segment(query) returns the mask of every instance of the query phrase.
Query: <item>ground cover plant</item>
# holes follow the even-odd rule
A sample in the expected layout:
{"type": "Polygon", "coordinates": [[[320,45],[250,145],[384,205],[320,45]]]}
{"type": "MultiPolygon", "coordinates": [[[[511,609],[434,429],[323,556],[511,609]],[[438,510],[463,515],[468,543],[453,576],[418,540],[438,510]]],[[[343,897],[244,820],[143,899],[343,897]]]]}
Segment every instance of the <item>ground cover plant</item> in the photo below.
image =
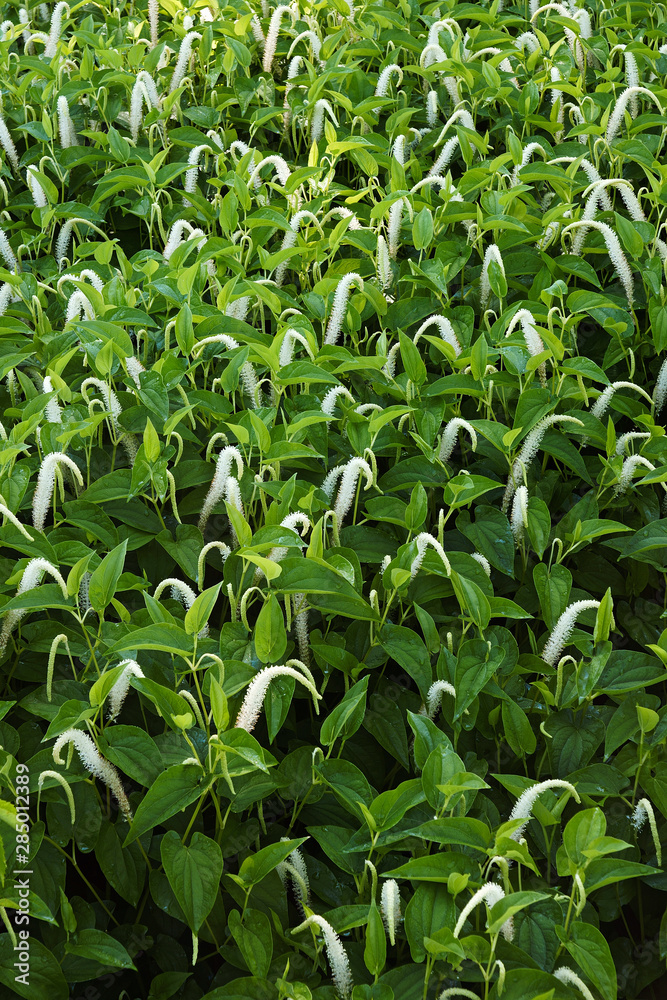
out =
{"type": "Polygon", "coordinates": [[[667,832],[667,591],[667,319],[665,267],[667,10],[659,3],[420,3],[416,0],[260,3],[3,4],[0,28],[0,338],[0,918],[0,994],[36,1000],[228,1000],[645,999],[664,996],[667,918],[662,848],[667,832]]]}

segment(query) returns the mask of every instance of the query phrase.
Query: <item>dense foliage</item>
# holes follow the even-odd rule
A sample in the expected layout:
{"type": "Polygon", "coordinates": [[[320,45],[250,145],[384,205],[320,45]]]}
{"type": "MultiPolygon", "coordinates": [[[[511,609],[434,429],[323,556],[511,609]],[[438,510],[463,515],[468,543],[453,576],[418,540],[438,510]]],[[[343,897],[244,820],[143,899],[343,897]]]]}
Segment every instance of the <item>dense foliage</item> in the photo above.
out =
{"type": "Polygon", "coordinates": [[[338,0],[288,5],[117,1],[1,6],[0,431],[0,778],[0,993],[34,999],[224,1000],[646,999],[664,990],[667,916],[661,845],[667,836],[666,590],[667,324],[665,261],[666,9],[657,3],[527,4],[338,0]]]}

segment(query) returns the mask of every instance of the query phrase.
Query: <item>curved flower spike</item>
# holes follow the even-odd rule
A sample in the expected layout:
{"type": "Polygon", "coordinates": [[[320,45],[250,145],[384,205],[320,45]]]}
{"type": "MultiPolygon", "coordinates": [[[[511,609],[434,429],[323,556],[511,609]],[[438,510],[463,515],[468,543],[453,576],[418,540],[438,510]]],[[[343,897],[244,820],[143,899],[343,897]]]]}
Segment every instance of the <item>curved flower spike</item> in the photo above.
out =
{"type": "Polygon", "coordinates": [[[364,289],[364,282],[360,275],[355,272],[349,272],[340,279],[335,292],[332,310],[324,339],[324,344],[332,345],[336,344],[339,338],[346,312],[352,286],[356,285],[362,293],[364,289]]]}
{"type": "Polygon", "coordinates": [[[225,485],[234,463],[236,464],[237,478],[241,479],[244,469],[243,459],[238,449],[234,446],[229,445],[222,449],[218,456],[215,473],[210,487],[205,499],[198,524],[199,530],[203,533],[210,515],[216,504],[223,499],[225,491],[225,485]]]}
{"type": "Polygon", "coordinates": [[[373,474],[369,464],[362,458],[352,458],[343,468],[342,476],[334,508],[334,513],[336,517],[336,522],[339,529],[353,502],[359,478],[362,473],[366,479],[366,485],[364,489],[369,489],[373,484],[373,474]]]}
{"type": "Polygon", "coordinates": [[[511,529],[517,546],[521,541],[525,530],[528,526],[528,501],[529,497],[527,488],[523,485],[517,488],[513,503],[511,517],[511,529]]]}
{"type": "MultiPolygon", "coordinates": [[[[403,78],[403,72],[401,68],[398,64],[393,63],[385,67],[380,74],[376,87],[374,96],[384,98],[387,94],[392,76],[397,76],[397,86],[401,85],[403,78]]],[[[381,111],[381,107],[377,107],[372,110],[376,115],[381,111]]]]}
{"type": "Polygon", "coordinates": [[[518,456],[512,466],[502,503],[502,512],[506,512],[525,468],[533,461],[539,449],[542,439],[549,428],[557,423],[571,423],[583,426],[582,421],[572,416],[551,414],[538,422],[527,435],[518,456]]]}
{"type": "Polygon", "coordinates": [[[53,760],[60,765],[64,765],[65,761],[60,757],[60,752],[65,745],[73,743],[85,768],[92,772],[94,776],[100,778],[110,789],[116,799],[123,814],[128,822],[132,823],[132,812],[119,775],[114,766],[109,761],[102,757],[90,736],[81,730],[68,729],[58,737],[53,748],[53,760]]]}
{"type": "Polygon", "coordinates": [[[171,80],[168,93],[172,93],[180,84],[185,76],[189,60],[192,52],[192,48],[194,40],[201,40],[202,35],[195,31],[189,31],[182,40],[176,65],[171,80]]]}
{"type": "Polygon", "coordinates": [[[327,416],[333,418],[334,412],[338,398],[344,396],[351,404],[355,403],[354,397],[346,387],[342,386],[334,386],[332,389],[328,390],[322,402],[322,412],[327,416]]]}
{"type": "Polygon", "coordinates": [[[568,791],[574,798],[577,803],[581,801],[575,787],[567,781],[558,779],[550,779],[538,783],[525,790],[517,800],[509,816],[509,820],[521,819],[525,821],[509,836],[512,840],[519,842],[532,816],[532,811],[536,801],[544,791],[556,788],[562,788],[568,791]]]}
{"type": "Polygon", "coordinates": [[[448,576],[451,575],[451,566],[442,546],[437,539],[427,532],[422,532],[414,540],[417,546],[417,554],[411,565],[411,581],[416,576],[423,562],[427,547],[430,546],[435,550],[440,557],[442,561],[448,576]]]}
{"type": "Polygon", "coordinates": [[[420,708],[420,714],[426,716],[432,721],[435,717],[439,708],[441,707],[442,694],[448,694],[456,699],[456,692],[454,687],[450,683],[440,680],[436,680],[430,687],[428,691],[425,704],[420,708]]]}
{"type": "MultiPolygon", "coordinates": [[[[509,337],[512,333],[516,325],[520,322],[525,342],[531,357],[535,357],[544,352],[545,348],[543,341],[536,329],[534,316],[528,309],[519,309],[512,318],[505,332],[505,337],[509,337]]],[[[546,387],[546,367],[544,361],[539,367],[538,371],[542,384],[546,387]]]]}
{"type": "Polygon", "coordinates": [[[600,232],[603,236],[609,257],[618,278],[623,286],[628,302],[628,307],[633,308],[634,288],[632,272],[616,234],[607,224],[591,219],[586,219],[573,222],[563,229],[561,236],[574,228],[587,227],[593,228],[600,232]]]}
{"type": "Polygon", "coordinates": [[[109,699],[108,722],[114,722],[121,710],[129,689],[131,675],[142,679],[145,675],[136,661],[132,659],[125,659],[117,666],[124,667],[109,693],[109,699]]]}
{"type": "Polygon", "coordinates": [[[285,330],[279,353],[279,368],[284,367],[292,362],[295,346],[297,342],[303,346],[312,361],[315,356],[306,338],[298,331],[292,328],[285,330]]]}
{"type": "MultiPolygon", "coordinates": [[[[487,882],[472,897],[464,907],[460,914],[454,929],[454,937],[458,938],[469,915],[476,906],[484,902],[490,910],[495,904],[505,897],[505,893],[503,889],[495,883],[487,882]]],[[[513,937],[514,930],[511,918],[502,925],[501,930],[506,940],[511,941],[513,937]]]]}
{"type": "Polygon", "coordinates": [[[441,339],[453,346],[457,358],[460,354],[462,349],[451,323],[446,317],[438,314],[434,314],[425,320],[419,328],[413,339],[413,343],[416,345],[423,334],[432,325],[437,325],[441,339]]]}
{"type": "Polygon", "coordinates": [[[566,985],[576,987],[581,993],[585,1000],[595,1000],[591,991],[583,981],[574,971],[567,967],[561,967],[553,972],[553,976],[566,985]]]}
{"type": "MultiPolygon", "coordinates": [[[[60,588],[65,600],[69,597],[66,583],[58,569],[46,559],[38,557],[31,560],[24,569],[19,585],[16,592],[17,597],[36,587],[40,584],[45,573],[51,575],[60,588]]],[[[24,609],[7,612],[4,619],[2,631],[0,635],[0,654],[4,651],[13,629],[28,611],[24,609]]]]}
{"type": "Polygon", "coordinates": [[[608,408],[612,398],[617,389],[622,388],[628,388],[638,392],[641,395],[651,404],[653,404],[652,397],[641,387],[631,382],[625,381],[616,381],[607,386],[604,390],[598,397],[591,409],[591,415],[601,420],[608,408]]]}
{"type": "Polygon", "coordinates": [[[461,418],[454,418],[448,421],[445,427],[442,435],[439,453],[439,460],[444,463],[448,461],[450,457],[457,439],[457,436],[461,430],[466,430],[471,438],[473,452],[477,446],[477,436],[475,430],[469,422],[461,418]]]}
{"type": "Polygon", "coordinates": [[[381,891],[381,900],[380,907],[381,913],[391,945],[395,946],[395,936],[398,925],[401,919],[400,900],[400,893],[398,884],[395,879],[388,879],[383,883],[381,891]]]}
{"type": "Polygon", "coordinates": [[[600,608],[600,602],[595,600],[583,600],[570,604],[561,615],[548,640],[541,654],[542,659],[551,666],[555,664],[568,641],[575,627],[577,619],[580,613],[586,610],[600,608]]]}
{"type": "Polygon", "coordinates": [[[275,54],[277,42],[283,16],[287,14],[291,17],[293,24],[299,14],[292,5],[279,5],[273,12],[270,21],[265,43],[262,68],[264,72],[271,73],[273,61],[275,54]]]}
{"type": "Polygon", "coordinates": [[[492,259],[496,262],[504,278],[505,274],[504,265],[499,247],[495,244],[490,244],[485,251],[480,281],[480,303],[483,311],[486,309],[491,291],[491,287],[488,275],[489,265],[492,259]]]}
{"type": "Polygon", "coordinates": [[[81,489],[84,485],[82,474],[74,461],[62,452],[53,452],[45,456],[41,464],[38,476],[36,489],[33,498],[33,525],[38,531],[43,531],[44,526],[55,484],[56,470],[61,464],[66,466],[71,472],[74,479],[81,489]]]}
{"type": "Polygon", "coordinates": [[[626,108],[629,102],[635,101],[638,94],[642,94],[648,97],[657,105],[660,115],[664,115],[664,111],[656,95],[646,88],[639,86],[630,86],[623,91],[616,102],[608,120],[605,138],[608,145],[614,141],[622,123],[626,108]]]}
{"type": "Polygon", "coordinates": [[[313,699],[316,714],[319,714],[319,701],[322,697],[311,680],[300,671],[288,666],[279,665],[264,668],[254,677],[247,690],[235,723],[235,728],[241,728],[249,732],[254,728],[258,720],[267,690],[272,680],[278,676],[288,676],[292,677],[308,689],[313,699]]]}
{"type": "Polygon", "coordinates": [[[348,1000],[354,986],[350,965],[345,950],[339,937],[327,920],[316,914],[312,914],[305,921],[292,931],[293,935],[299,933],[307,927],[315,924],[321,931],[324,939],[327,957],[335,989],[343,1000],[348,1000]]]}

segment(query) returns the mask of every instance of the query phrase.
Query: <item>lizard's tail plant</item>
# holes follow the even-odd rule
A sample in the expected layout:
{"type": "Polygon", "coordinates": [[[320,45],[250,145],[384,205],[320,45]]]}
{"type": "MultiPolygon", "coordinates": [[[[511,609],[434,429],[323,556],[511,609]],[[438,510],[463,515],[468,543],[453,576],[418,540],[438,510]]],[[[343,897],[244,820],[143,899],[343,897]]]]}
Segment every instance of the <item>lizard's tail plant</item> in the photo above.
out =
{"type": "Polygon", "coordinates": [[[129,691],[130,681],[131,677],[144,678],[144,674],[136,661],[132,659],[127,659],[122,661],[118,666],[123,668],[118,678],[113,685],[109,693],[109,699],[108,720],[110,723],[115,721],[119,714],[129,691]]]}
{"type": "Polygon", "coordinates": [[[382,917],[391,945],[395,946],[395,935],[401,920],[400,893],[398,884],[395,879],[388,879],[382,884],[380,908],[382,917]]]}
{"type": "Polygon", "coordinates": [[[69,17],[69,5],[63,0],[57,3],[52,12],[49,34],[45,45],[44,54],[46,58],[51,59],[56,55],[58,43],[62,32],[62,23],[65,10],[69,17]]]}
{"type": "MultiPolygon", "coordinates": [[[[475,893],[461,911],[453,932],[455,938],[458,938],[471,912],[481,903],[485,903],[489,910],[506,895],[503,889],[495,883],[487,882],[475,893]]],[[[514,935],[513,921],[510,917],[502,926],[501,931],[506,940],[511,942],[514,935]]]]}
{"type": "MultiPolygon", "coordinates": [[[[397,76],[397,81],[396,86],[400,88],[403,78],[403,71],[399,65],[392,63],[383,69],[378,79],[374,96],[381,98],[386,97],[388,92],[392,76],[397,76]]],[[[379,114],[382,107],[376,107],[372,110],[374,114],[379,114]]]]}
{"type": "Polygon", "coordinates": [[[294,50],[300,41],[306,41],[310,44],[310,48],[312,52],[313,60],[319,62],[322,68],[326,63],[320,59],[320,55],[322,46],[322,41],[313,30],[305,30],[298,35],[293,41],[287,53],[287,58],[290,59],[294,50]]]}
{"type": "MultiPolygon", "coordinates": [[[[186,171],[184,183],[184,193],[194,193],[196,188],[197,178],[200,168],[199,163],[202,153],[209,151],[210,148],[208,144],[204,144],[193,147],[188,156],[188,165],[190,169],[186,171]]],[[[185,206],[191,205],[188,199],[184,197],[183,202],[185,206]]]]}
{"type": "Polygon", "coordinates": [[[495,244],[490,244],[485,251],[482,268],[480,282],[480,304],[483,312],[486,311],[491,291],[491,286],[488,273],[490,264],[492,260],[496,263],[504,279],[505,277],[505,271],[503,262],[499,247],[495,244]]]}
{"type": "Polygon", "coordinates": [[[434,536],[426,532],[421,532],[414,540],[417,547],[417,553],[410,567],[410,580],[414,579],[422,565],[425,556],[426,550],[429,546],[433,548],[439,556],[445,568],[447,576],[451,576],[451,566],[442,545],[434,536]]]}
{"type": "Polygon", "coordinates": [[[89,299],[82,290],[77,289],[69,296],[66,309],[65,318],[65,324],[69,323],[75,320],[84,320],[89,321],[95,319],[95,311],[89,299]]]}
{"type": "Polygon", "coordinates": [[[300,74],[304,59],[301,55],[296,55],[291,59],[288,70],[285,86],[283,122],[284,131],[288,133],[292,118],[292,111],[288,96],[294,85],[292,81],[300,74]]]}
{"type": "Polygon", "coordinates": [[[26,171],[26,183],[36,208],[44,208],[48,207],[48,201],[45,193],[36,175],[36,170],[33,166],[29,166],[26,171]]]}
{"type": "Polygon", "coordinates": [[[201,40],[202,35],[195,31],[190,31],[184,37],[181,42],[177,62],[171,80],[169,87],[169,93],[172,93],[181,83],[185,75],[191,55],[194,40],[201,40]]]}
{"type": "Polygon", "coordinates": [[[322,412],[328,417],[333,418],[336,405],[340,397],[345,397],[352,404],[356,403],[354,397],[346,387],[342,386],[335,386],[326,393],[322,402],[322,412]]]}
{"type": "MultiPolygon", "coordinates": [[[[248,188],[258,190],[261,185],[260,171],[268,164],[274,167],[275,174],[280,184],[284,189],[291,176],[291,171],[284,158],[278,155],[271,155],[264,158],[257,163],[250,174],[247,184],[248,188]]],[[[288,197],[288,202],[293,209],[298,209],[298,195],[295,194],[288,197]]]]}
{"type": "MultiPolygon", "coordinates": [[[[323,238],[324,234],[322,228],[316,216],[310,210],[303,210],[296,213],[290,221],[290,228],[285,233],[280,250],[284,251],[293,247],[296,245],[299,232],[302,225],[306,220],[314,224],[323,238]]],[[[287,259],[278,265],[275,272],[275,281],[278,286],[282,286],[285,274],[289,264],[287,259]]]]}
{"type": "Polygon", "coordinates": [[[83,398],[90,409],[91,404],[87,392],[89,386],[95,387],[100,393],[104,402],[105,409],[110,412],[110,422],[114,437],[125,449],[130,465],[133,465],[138,449],[137,441],[133,434],[123,432],[119,422],[122,408],[115,392],[103,381],[94,377],[90,377],[81,382],[80,391],[83,398]]]}
{"type": "Polygon", "coordinates": [[[240,481],[243,474],[244,466],[243,459],[239,451],[235,446],[229,445],[222,449],[218,456],[214,476],[204,502],[198,524],[199,529],[203,534],[210,516],[216,504],[224,498],[226,483],[232,468],[232,464],[236,464],[237,476],[240,481]]]}
{"type": "MultiPolygon", "coordinates": [[[[163,592],[167,587],[171,587],[171,598],[180,602],[188,611],[192,606],[196,598],[196,594],[188,584],[176,578],[166,578],[158,584],[153,595],[154,600],[159,600],[163,592]]],[[[198,634],[198,638],[204,638],[208,635],[209,627],[205,625],[198,634]]]]}
{"type": "MultiPolygon", "coordinates": [[[[56,396],[46,404],[45,411],[45,417],[48,422],[53,423],[62,423],[62,413],[56,396]]],[[[47,375],[43,380],[42,391],[45,395],[54,392],[51,377],[47,375]]]]}
{"type": "Polygon", "coordinates": [[[338,127],[338,122],[336,118],[335,113],[329,101],[325,99],[320,99],[315,102],[310,121],[310,143],[318,143],[324,131],[324,114],[327,113],[335,126],[338,127]]]}
{"type": "Polygon", "coordinates": [[[138,73],[131,93],[129,118],[130,122],[130,129],[133,141],[137,142],[143,122],[143,110],[144,106],[148,109],[158,109],[161,105],[160,97],[155,83],[151,75],[147,71],[143,70],[138,73]]]}
{"type": "Polygon", "coordinates": [[[389,213],[387,232],[387,238],[389,253],[392,260],[396,260],[400,243],[400,233],[402,222],[403,213],[406,203],[406,199],[401,197],[393,202],[390,208],[389,213]]]}
{"type": "Polygon", "coordinates": [[[339,531],[345,517],[353,503],[359,479],[362,473],[365,477],[366,481],[365,491],[369,489],[373,484],[374,479],[372,470],[368,463],[362,458],[351,458],[343,468],[334,509],[336,521],[339,531]]]}
{"type": "MultiPolygon", "coordinates": [[[[631,484],[633,476],[637,468],[641,467],[645,468],[649,471],[656,471],[656,466],[643,456],[634,454],[625,459],[614,492],[614,496],[618,496],[626,493],[631,484]]],[[[664,482],[661,484],[667,492],[667,486],[664,482]]]]}
{"type": "MultiPolygon", "coordinates": [[[[311,526],[310,519],[303,513],[299,512],[295,512],[286,516],[281,522],[281,526],[297,533],[300,527],[300,536],[304,538],[311,526]]],[[[271,549],[266,558],[274,562],[278,563],[288,554],[288,548],[284,546],[276,546],[271,549]]],[[[257,567],[254,575],[256,581],[260,580],[264,574],[261,568],[257,567]]]]}
{"type": "Polygon", "coordinates": [[[442,176],[443,172],[451,161],[456,149],[459,144],[459,139],[457,135],[449,139],[445,144],[442,151],[436,159],[428,172],[427,176],[431,177],[442,176]]]}
{"type": "Polygon", "coordinates": [[[0,113],[0,145],[8,158],[15,172],[19,174],[19,157],[14,143],[1,111],[0,113]]]}
{"type": "Polygon", "coordinates": [[[9,270],[10,270],[16,273],[19,269],[18,261],[9,243],[9,241],[6,235],[2,229],[0,229],[0,254],[4,260],[9,270]]]}
{"type": "Polygon", "coordinates": [[[600,607],[600,602],[595,600],[582,600],[573,603],[567,607],[560,617],[541,653],[541,657],[549,666],[554,666],[558,660],[563,649],[567,644],[577,622],[579,615],[586,610],[596,609],[600,607]]]}
{"type": "MultiPolygon", "coordinates": [[[[620,95],[611,111],[607,124],[605,139],[608,146],[611,146],[619,132],[624,116],[628,104],[637,99],[638,94],[642,94],[651,99],[656,105],[661,116],[665,114],[658,99],[648,88],[635,85],[627,88],[620,95]]],[[[630,115],[634,118],[634,114],[630,115]]]]}
{"type": "Polygon", "coordinates": [[[502,511],[506,514],[516,489],[522,478],[524,469],[528,467],[537,454],[543,437],[548,429],[558,423],[568,423],[583,426],[582,421],[572,416],[552,414],[539,421],[526,436],[520,451],[512,466],[502,503],[502,511]]]}
{"type": "Polygon", "coordinates": [[[659,415],[667,400],[667,358],[662,364],[657,378],[652,399],[655,416],[659,415]]]}
{"type": "Polygon", "coordinates": [[[477,436],[475,430],[469,422],[461,418],[452,418],[446,425],[443,432],[438,456],[441,462],[445,463],[449,460],[461,430],[466,430],[470,436],[473,452],[477,447],[477,436]]]}
{"type": "Polygon", "coordinates": [[[456,699],[456,690],[450,683],[440,680],[436,680],[430,687],[427,693],[426,700],[420,709],[420,714],[425,716],[432,722],[441,706],[442,696],[447,694],[456,699]]]}
{"type": "Polygon", "coordinates": [[[538,783],[525,790],[517,800],[509,817],[510,821],[519,819],[523,821],[519,827],[510,834],[510,839],[519,842],[532,816],[532,811],[537,800],[544,791],[556,788],[563,788],[572,795],[578,804],[581,800],[574,786],[567,781],[558,779],[550,779],[538,783]]]}
{"type": "Polygon", "coordinates": [[[343,1000],[349,1000],[353,987],[353,979],[349,961],[341,940],[329,922],[318,914],[311,914],[306,920],[293,930],[291,934],[297,934],[314,924],[319,928],[323,935],[327,957],[335,990],[343,1000]]]}
{"type": "Polygon", "coordinates": [[[517,488],[513,502],[510,522],[513,536],[517,545],[519,545],[523,537],[525,529],[528,527],[528,501],[529,497],[527,488],[522,485],[517,488]]]}
{"type": "MultiPolygon", "coordinates": [[[[505,332],[505,337],[509,337],[512,333],[516,325],[520,323],[525,343],[531,357],[535,357],[544,352],[545,347],[541,337],[537,331],[533,314],[528,309],[519,309],[512,318],[505,332]]],[[[542,386],[546,386],[546,366],[544,362],[537,368],[542,386]]]]}
{"type": "Polygon", "coordinates": [[[85,732],[75,729],[68,729],[58,737],[53,748],[53,758],[56,763],[62,766],[66,764],[60,755],[63,747],[69,744],[73,744],[77,751],[84,767],[106,784],[118,802],[121,811],[128,823],[132,822],[132,812],[119,775],[114,766],[109,761],[102,757],[91,737],[85,732]]]}
{"type": "Polygon", "coordinates": [[[33,525],[36,530],[43,531],[55,484],[57,470],[61,464],[66,466],[70,471],[76,484],[83,490],[84,484],[83,477],[78,467],[74,461],[62,452],[52,452],[44,457],[39,470],[36,489],[33,498],[32,510],[33,514],[33,525]]]}
{"type": "Polygon", "coordinates": [[[572,986],[579,990],[585,1000],[595,1000],[592,992],[580,977],[572,970],[568,967],[563,966],[553,972],[554,977],[567,986],[572,986]]]}
{"type": "Polygon", "coordinates": [[[651,438],[651,432],[630,431],[618,436],[614,454],[618,456],[624,455],[628,446],[634,441],[646,440],[651,438]]]}
{"type": "Polygon", "coordinates": [[[413,339],[413,343],[416,345],[427,329],[433,325],[437,326],[441,339],[452,346],[457,357],[461,354],[462,348],[451,323],[447,318],[441,315],[435,314],[425,320],[420,326],[413,339]]]}
{"type": "Polygon", "coordinates": [[[607,386],[597,399],[591,408],[591,415],[601,420],[606,413],[610,405],[612,399],[617,389],[624,388],[632,389],[642,395],[652,406],[653,402],[652,397],[641,387],[631,382],[623,381],[616,381],[607,386]]]}
{"type": "MultiPolygon", "coordinates": [[[[292,886],[296,899],[297,906],[304,917],[306,914],[304,909],[310,905],[310,889],[307,868],[302,854],[299,848],[295,848],[290,854],[286,862],[282,862],[277,866],[276,871],[284,885],[289,881],[292,886]]],[[[281,838],[282,842],[290,838],[281,838]]]]}
{"type": "Polygon", "coordinates": [[[301,671],[288,666],[281,665],[264,667],[253,679],[248,687],[240,710],[235,723],[235,728],[241,728],[248,732],[252,732],[259,718],[266,693],[271,682],[275,677],[288,676],[293,678],[306,687],[313,699],[316,714],[319,714],[319,701],[322,697],[315,686],[309,671],[305,674],[301,671]]]}
{"type": "Polygon", "coordinates": [[[279,5],[274,11],[271,17],[267,34],[264,49],[262,67],[264,72],[268,73],[272,73],[272,67],[282,20],[285,15],[289,15],[293,24],[298,15],[295,9],[292,5],[279,5]]]}
{"type": "Polygon", "coordinates": [[[57,103],[57,107],[59,131],[60,144],[62,148],[67,148],[78,145],[78,140],[75,126],[71,116],[67,99],[65,96],[59,96],[57,103]]]}
{"type": "Polygon", "coordinates": [[[393,276],[391,266],[391,259],[387,243],[383,235],[379,234],[377,238],[376,273],[378,282],[383,292],[386,293],[392,284],[393,276]]]}
{"type": "Polygon", "coordinates": [[[645,822],[648,820],[653,840],[656,853],[657,864],[661,866],[661,845],[654,810],[650,801],[646,798],[640,799],[635,807],[632,817],[632,823],[637,833],[640,832],[645,822]]]}
{"type": "Polygon", "coordinates": [[[151,45],[150,43],[151,50],[157,46],[159,39],[158,31],[159,9],[159,4],[158,0],[148,0],[148,15],[150,35],[151,45]]]}
{"type": "Polygon", "coordinates": [[[541,143],[537,142],[530,142],[523,150],[520,163],[515,166],[510,181],[510,187],[516,186],[519,182],[519,171],[528,164],[533,154],[539,152],[546,160],[547,153],[541,143]]]}
{"type": "MultiPolygon", "coordinates": [[[[59,586],[65,600],[69,597],[66,583],[58,569],[46,559],[37,557],[31,560],[24,569],[16,594],[17,597],[35,588],[40,584],[45,573],[49,574],[59,586]]],[[[0,655],[4,652],[12,631],[26,613],[26,609],[18,609],[6,613],[0,638],[0,655]]]]}
{"type": "Polygon", "coordinates": [[[189,221],[182,219],[178,219],[172,226],[169,231],[163,254],[165,262],[168,262],[176,249],[186,240],[192,239],[196,237],[201,237],[196,245],[198,250],[203,246],[207,238],[201,229],[194,227],[189,221]],[[184,236],[187,231],[188,236],[184,236]]]}
{"type": "Polygon", "coordinates": [[[3,518],[3,524],[9,521],[13,526],[19,530],[24,537],[30,542],[34,541],[34,537],[30,534],[22,523],[18,519],[15,514],[11,511],[7,505],[4,497],[0,493],[0,514],[3,518]]]}
{"type": "Polygon", "coordinates": [[[351,288],[355,285],[362,293],[364,289],[364,281],[357,272],[349,272],[340,279],[336,288],[331,312],[324,339],[324,345],[335,345],[340,337],[347,310],[348,302],[350,296],[351,288]]]}
{"type": "Polygon", "coordinates": [[[297,343],[301,344],[305,349],[311,361],[314,361],[315,356],[313,351],[305,336],[298,331],[292,328],[288,328],[283,335],[279,353],[279,368],[283,368],[292,362],[296,344],[297,343]]]}

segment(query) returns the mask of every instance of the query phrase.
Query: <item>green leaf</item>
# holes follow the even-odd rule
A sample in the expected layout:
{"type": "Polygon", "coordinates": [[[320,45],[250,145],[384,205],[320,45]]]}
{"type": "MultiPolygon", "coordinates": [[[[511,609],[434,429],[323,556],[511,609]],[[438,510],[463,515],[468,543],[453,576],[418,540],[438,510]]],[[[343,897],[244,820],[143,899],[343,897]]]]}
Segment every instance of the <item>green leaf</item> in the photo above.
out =
{"type": "Polygon", "coordinates": [[[137,809],[129,832],[125,839],[123,848],[148,831],[165,822],[178,812],[183,811],[206,791],[206,785],[202,784],[203,770],[199,765],[189,764],[173,765],[158,776],[141,801],[137,809]]]}
{"type": "Polygon", "coordinates": [[[281,862],[285,861],[291,852],[302,845],[309,838],[297,838],[273,844],[263,848],[244,860],[235,879],[243,886],[248,889],[258,884],[278,866],[281,862]]]}
{"type": "Polygon", "coordinates": [[[321,726],[320,735],[320,742],[327,746],[332,746],[338,738],[346,740],[358,730],[362,723],[366,707],[366,697],[369,680],[368,674],[350,688],[340,703],[329,714],[321,726]]]}
{"type": "Polygon", "coordinates": [[[104,558],[99,566],[92,573],[89,585],[89,597],[91,605],[98,614],[102,614],[116,592],[116,588],[123,569],[128,543],[126,539],[109,552],[104,558]]]}
{"type": "Polygon", "coordinates": [[[3,934],[0,938],[0,980],[8,990],[7,997],[17,995],[28,1000],[44,1000],[45,996],[53,1000],[68,1000],[70,993],[59,962],[48,948],[37,938],[30,937],[28,941],[29,947],[29,961],[21,964],[19,952],[15,952],[9,935],[3,934]],[[26,969],[20,968],[22,964],[28,966],[26,969]],[[14,966],[18,960],[20,966],[14,966]]]}
{"type": "Polygon", "coordinates": [[[110,935],[100,930],[92,928],[85,928],[78,931],[75,939],[65,943],[65,953],[92,960],[106,967],[125,969],[135,969],[132,959],[122,944],[110,935]]]}
{"type": "Polygon", "coordinates": [[[218,891],[223,869],[222,853],[217,843],[200,832],[194,833],[188,846],[183,844],[179,835],[170,829],[161,840],[160,853],[164,869],[172,889],[186,917],[188,925],[194,934],[198,934],[200,928],[213,907],[218,891]]]}
{"type": "Polygon", "coordinates": [[[282,608],[275,594],[270,593],[260,612],[255,626],[254,635],[255,649],[260,660],[264,663],[280,663],[287,647],[287,639],[282,608]]]}
{"type": "Polygon", "coordinates": [[[246,963],[253,977],[264,978],[268,975],[273,953],[273,939],[271,922],[267,914],[259,910],[246,908],[242,918],[237,910],[231,910],[228,919],[228,927],[241,952],[246,963]]]}
{"type": "Polygon", "coordinates": [[[617,1000],[617,976],[609,944],[598,928],[582,921],[574,921],[569,927],[569,935],[565,934],[563,928],[557,924],[555,929],[566,949],[604,997],[610,1000],[617,1000]]]}

